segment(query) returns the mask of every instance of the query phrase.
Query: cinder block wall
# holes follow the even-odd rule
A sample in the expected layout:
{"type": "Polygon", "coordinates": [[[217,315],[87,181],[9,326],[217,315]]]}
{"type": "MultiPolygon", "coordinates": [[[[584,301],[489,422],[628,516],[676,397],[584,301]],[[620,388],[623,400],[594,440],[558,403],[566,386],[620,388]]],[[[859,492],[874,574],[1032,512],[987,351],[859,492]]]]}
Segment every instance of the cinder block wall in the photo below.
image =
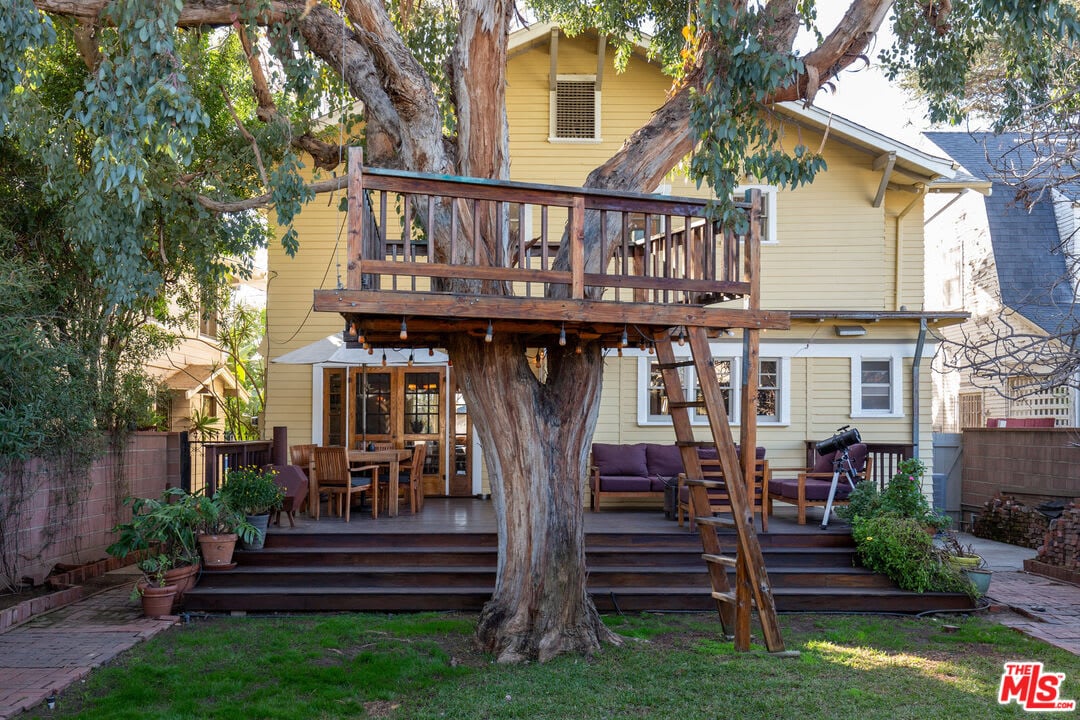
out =
{"type": "Polygon", "coordinates": [[[1011,495],[1029,505],[1036,505],[1048,500],[1080,498],[1080,429],[1070,428],[1037,429],[1019,428],[983,428],[963,430],[963,468],[961,501],[965,509],[977,509],[999,493],[1011,495]]]}
{"type": "Polygon", "coordinates": [[[29,470],[33,496],[16,531],[20,537],[18,559],[21,575],[39,584],[57,563],[80,564],[106,557],[105,549],[113,540],[111,530],[118,522],[130,519],[130,509],[122,504],[125,496],[156,497],[167,487],[179,484],[177,455],[179,444],[175,433],[140,432],[132,435],[123,450],[117,453],[109,452],[97,459],[90,468],[87,476],[70,478],[41,462],[34,463],[29,470]],[[64,492],[64,483],[76,483],[80,489],[74,502],[69,499],[73,496],[64,492]]]}

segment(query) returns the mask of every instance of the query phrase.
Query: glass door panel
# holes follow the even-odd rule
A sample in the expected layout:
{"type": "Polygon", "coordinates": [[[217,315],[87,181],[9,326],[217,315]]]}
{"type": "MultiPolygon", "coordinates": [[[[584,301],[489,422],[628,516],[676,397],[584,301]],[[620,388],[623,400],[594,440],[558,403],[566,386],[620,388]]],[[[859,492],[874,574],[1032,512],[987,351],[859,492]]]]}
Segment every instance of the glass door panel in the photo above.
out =
{"type": "Polygon", "coordinates": [[[353,369],[354,407],[352,429],[352,440],[350,447],[359,448],[370,442],[391,442],[393,433],[392,392],[392,370],[370,370],[363,368],[353,369]]]}

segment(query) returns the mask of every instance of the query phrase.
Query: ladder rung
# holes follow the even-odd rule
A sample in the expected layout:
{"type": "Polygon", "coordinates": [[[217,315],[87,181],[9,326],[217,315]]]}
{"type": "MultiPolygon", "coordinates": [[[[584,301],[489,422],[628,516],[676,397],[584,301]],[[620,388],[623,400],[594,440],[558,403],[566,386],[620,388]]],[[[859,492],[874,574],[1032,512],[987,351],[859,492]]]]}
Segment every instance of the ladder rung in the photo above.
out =
{"type": "Polygon", "coordinates": [[[737,603],[735,592],[725,592],[713,591],[711,594],[714,599],[733,604],[737,603]]]}
{"type": "Polygon", "coordinates": [[[694,521],[700,525],[730,529],[735,529],[736,525],[734,521],[726,518],[711,516],[706,516],[702,517],[695,517],[694,521]]]}
{"type": "Polygon", "coordinates": [[[718,564],[733,568],[737,565],[737,558],[733,557],[707,553],[703,553],[702,557],[706,562],[718,564]]]}
{"type": "Polygon", "coordinates": [[[695,364],[693,360],[687,360],[685,361],[678,361],[670,363],[656,363],[655,367],[661,370],[676,369],[683,367],[690,367],[695,364]]]}
{"type": "Polygon", "coordinates": [[[686,479],[683,481],[686,486],[697,487],[703,487],[709,489],[726,489],[727,485],[726,481],[722,480],[696,479],[686,479]]]}
{"type": "Polygon", "coordinates": [[[677,440],[674,444],[678,447],[700,447],[711,448],[715,447],[715,443],[711,441],[677,440]]]}
{"type": "Polygon", "coordinates": [[[704,399],[699,401],[669,401],[668,406],[673,409],[678,408],[701,408],[705,407],[705,403],[704,399]]]}

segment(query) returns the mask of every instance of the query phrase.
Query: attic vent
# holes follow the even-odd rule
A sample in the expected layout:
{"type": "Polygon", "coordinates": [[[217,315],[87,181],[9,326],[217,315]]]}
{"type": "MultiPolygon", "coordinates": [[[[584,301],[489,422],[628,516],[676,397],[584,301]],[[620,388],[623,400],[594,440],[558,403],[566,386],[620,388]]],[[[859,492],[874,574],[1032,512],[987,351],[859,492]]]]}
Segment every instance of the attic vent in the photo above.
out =
{"type": "Polygon", "coordinates": [[[556,88],[553,94],[553,105],[552,110],[553,118],[551,135],[553,139],[585,140],[599,140],[598,125],[598,96],[595,79],[560,79],[556,81],[556,88]]]}

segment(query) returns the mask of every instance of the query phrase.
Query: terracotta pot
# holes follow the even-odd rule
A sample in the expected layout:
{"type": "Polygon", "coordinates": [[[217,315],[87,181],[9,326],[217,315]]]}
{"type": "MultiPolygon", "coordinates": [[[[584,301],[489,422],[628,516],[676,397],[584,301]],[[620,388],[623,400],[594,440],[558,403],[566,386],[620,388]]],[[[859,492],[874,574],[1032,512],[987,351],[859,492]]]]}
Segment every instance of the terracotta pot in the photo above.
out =
{"type": "Polygon", "coordinates": [[[235,533],[214,535],[203,534],[199,536],[199,541],[204,563],[208,568],[216,568],[230,565],[237,538],[235,533]]]}
{"type": "Polygon", "coordinates": [[[197,563],[195,564],[173,568],[165,573],[165,581],[167,585],[177,585],[177,595],[176,599],[177,605],[181,602],[185,593],[194,587],[198,578],[198,572],[200,567],[197,563]]]}
{"type": "Polygon", "coordinates": [[[177,585],[167,585],[163,587],[151,587],[144,582],[139,582],[138,587],[141,593],[141,598],[144,615],[151,618],[161,617],[170,614],[177,592],[177,585]]]}

